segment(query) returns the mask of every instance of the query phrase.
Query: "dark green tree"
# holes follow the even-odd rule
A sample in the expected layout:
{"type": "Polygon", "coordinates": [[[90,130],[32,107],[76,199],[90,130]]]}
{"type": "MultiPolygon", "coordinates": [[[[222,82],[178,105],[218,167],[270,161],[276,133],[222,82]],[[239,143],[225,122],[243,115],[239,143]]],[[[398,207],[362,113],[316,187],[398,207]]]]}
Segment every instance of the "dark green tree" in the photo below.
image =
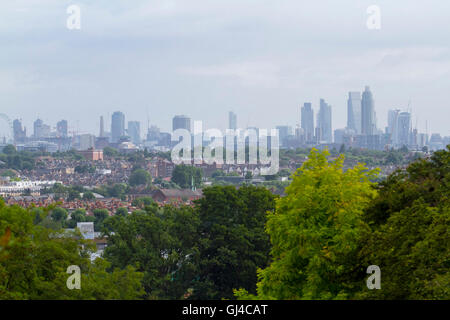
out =
{"type": "Polygon", "coordinates": [[[95,231],[101,231],[103,227],[103,223],[106,218],[109,217],[109,211],[106,209],[96,209],[92,211],[95,219],[94,223],[94,227],[95,231]]]}
{"type": "Polygon", "coordinates": [[[450,146],[445,150],[434,152],[430,159],[420,159],[410,164],[406,170],[398,170],[379,185],[379,196],[373,201],[364,218],[371,227],[362,243],[359,258],[362,266],[377,265],[381,268],[381,290],[372,290],[362,289],[357,298],[372,299],[450,299],[450,235],[449,231],[450,221],[450,146]]]}
{"type": "Polygon", "coordinates": [[[67,220],[68,215],[67,211],[63,208],[59,207],[55,207],[51,212],[51,216],[53,220],[60,222],[65,222],[66,218],[67,220]]]}
{"type": "Polygon", "coordinates": [[[196,188],[201,187],[202,183],[202,170],[193,166],[188,166],[183,164],[181,165],[177,165],[174,169],[172,175],[172,181],[178,185],[182,188],[187,189],[192,187],[192,181],[196,188]]]}
{"type": "Polygon", "coordinates": [[[159,209],[154,206],[148,206],[143,210],[137,210],[126,216],[116,215],[105,220],[105,230],[109,230],[108,239],[108,245],[105,251],[105,257],[112,262],[113,267],[123,268],[129,265],[135,266],[137,270],[144,273],[143,283],[146,293],[145,297],[149,299],[182,299],[192,285],[192,280],[196,275],[195,264],[197,236],[198,218],[194,210],[190,207],[183,207],[177,208],[169,206],[159,209]]]}
{"type": "Polygon", "coordinates": [[[90,191],[87,191],[83,193],[82,199],[85,200],[94,200],[95,198],[94,193],[90,191]]]}
{"type": "Polygon", "coordinates": [[[135,169],[130,176],[129,181],[130,186],[146,186],[150,184],[151,184],[151,176],[149,172],[143,169],[135,169]]]}
{"type": "Polygon", "coordinates": [[[264,188],[245,185],[237,189],[231,186],[219,186],[204,188],[203,193],[204,197],[198,201],[196,205],[201,223],[199,230],[200,241],[199,248],[200,252],[198,278],[194,286],[193,299],[210,299],[233,298],[233,289],[237,289],[242,287],[251,292],[256,293],[257,269],[267,266],[269,259],[270,244],[268,236],[264,231],[264,225],[266,221],[266,213],[275,209],[275,196],[264,188]]]}
{"type": "Polygon", "coordinates": [[[4,154],[11,155],[16,153],[16,149],[14,145],[9,144],[4,147],[2,151],[4,154]]]}
{"type": "Polygon", "coordinates": [[[123,216],[127,216],[128,214],[128,210],[126,208],[122,207],[121,207],[117,209],[115,213],[115,215],[123,216]]]}
{"type": "Polygon", "coordinates": [[[123,269],[111,269],[108,261],[98,258],[92,263],[90,257],[95,251],[95,243],[83,239],[79,233],[69,234],[61,230],[53,230],[34,223],[36,213],[32,210],[14,206],[8,207],[0,200],[0,299],[4,300],[17,299],[34,299],[45,300],[68,299],[108,299],[139,299],[143,294],[141,282],[143,275],[130,266],[127,266],[123,269]],[[67,270],[70,265],[75,265],[81,268],[81,290],[69,290],[66,284],[69,276],[67,270]]]}

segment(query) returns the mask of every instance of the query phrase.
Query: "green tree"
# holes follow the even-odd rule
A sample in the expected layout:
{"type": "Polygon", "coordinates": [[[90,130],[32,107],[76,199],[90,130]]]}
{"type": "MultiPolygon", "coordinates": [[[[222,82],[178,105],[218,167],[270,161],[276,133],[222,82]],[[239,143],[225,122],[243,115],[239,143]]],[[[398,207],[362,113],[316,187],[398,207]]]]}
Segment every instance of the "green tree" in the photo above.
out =
{"type": "Polygon", "coordinates": [[[123,199],[125,198],[128,191],[129,191],[129,187],[125,184],[121,183],[117,184],[115,184],[111,186],[107,186],[106,189],[106,195],[110,197],[113,197],[123,199]]]}
{"type": "Polygon", "coordinates": [[[231,186],[217,186],[205,188],[203,192],[204,197],[197,202],[196,207],[199,213],[201,224],[199,228],[200,241],[199,246],[200,253],[199,257],[198,278],[194,284],[193,298],[200,299],[210,299],[233,298],[233,289],[242,287],[251,292],[256,292],[257,268],[264,268],[269,263],[270,240],[264,230],[264,226],[266,219],[266,213],[275,209],[275,196],[264,188],[245,185],[237,189],[231,186]]]}
{"type": "MultiPolygon", "coordinates": [[[[328,150],[322,152],[312,149],[308,160],[295,172],[292,183],[286,188],[286,196],[277,201],[276,213],[269,213],[266,229],[272,244],[271,253],[273,260],[269,267],[259,271],[258,298],[269,299],[321,299],[346,298],[359,288],[354,286],[354,260],[363,231],[368,228],[362,218],[365,209],[376,195],[372,181],[378,171],[369,171],[364,166],[359,164],[352,169],[343,170],[344,155],[339,156],[333,163],[327,160],[328,150]]],[[[239,290],[236,295],[241,298],[247,295],[244,290],[239,290]]]]}
{"type": "Polygon", "coordinates": [[[132,201],[132,205],[138,207],[139,207],[142,209],[146,206],[152,206],[157,205],[151,197],[140,197],[138,198],[137,198],[132,201]]]}
{"type": "Polygon", "coordinates": [[[55,207],[51,212],[51,216],[53,220],[64,223],[66,219],[67,219],[68,215],[67,211],[63,208],[59,207],[55,207]]]}
{"type": "Polygon", "coordinates": [[[79,165],[74,168],[74,171],[77,173],[84,174],[91,173],[95,173],[96,168],[93,166],[86,164],[84,165],[79,165]]]}
{"type": "Polygon", "coordinates": [[[128,210],[126,208],[122,207],[121,207],[117,209],[115,213],[115,215],[126,216],[128,215],[128,210]]]}
{"type": "Polygon", "coordinates": [[[109,262],[99,258],[91,263],[90,256],[95,250],[95,243],[83,239],[79,233],[68,234],[60,230],[56,231],[33,223],[35,219],[35,212],[16,206],[6,206],[0,201],[0,299],[134,299],[140,298],[143,293],[141,282],[143,275],[131,267],[110,270],[109,262]],[[81,270],[81,284],[82,290],[71,290],[67,288],[66,282],[69,276],[66,271],[70,265],[78,265],[81,270]]]}
{"type": "Polygon", "coordinates": [[[80,192],[77,192],[79,191],[73,189],[69,189],[67,199],[68,201],[72,201],[76,199],[80,199],[81,198],[80,196],[80,192]]]}
{"type": "Polygon", "coordinates": [[[82,199],[85,200],[94,200],[95,198],[94,193],[90,191],[87,191],[83,193],[82,199]]]}
{"type": "Polygon", "coordinates": [[[105,147],[103,150],[104,155],[108,157],[117,157],[119,154],[119,152],[115,149],[111,147],[105,147]]]}
{"type": "Polygon", "coordinates": [[[68,196],[68,192],[67,188],[63,186],[63,185],[59,183],[55,183],[52,187],[50,191],[55,194],[55,198],[59,199],[60,198],[65,198],[68,196]]]}
{"type": "Polygon", "coordinates": [[[450,299],[450,235],[449,231],[450,221],[450,145],[447,149],[435,152],[430,159],[420,159],[412,163],[404,170],[398,170],[379,185],[379,196],[372,203],[365,216],[365,220],[371,227],[363,240],[359,256],[362,265],[378,265],[381,269],[382,275],[381,290],[363,290],[355,297],[365,299],[450,299]]]}
{"type": "Polygon", "coordinates": [[[4,154],[11,155],[16,153],[16,149],[14,145],[9,144],[4,147],[2,151],[4,154]]]}
{"type": "Polygon", "coordinates": [[[142,185],[146,186],[150,184],[151,182],[151,176],[149,172],[143,169],[135,169],[130,176],[129,180],[129,184],[132,186],[138,186],[142,185]]]}
{"type": "Polygon", "coordinates": [[[89,216],[86,215],[86,210],[81,208],[75,210],[70,214],[70,218],[67,222],[67,227],[70,228],[76,228],[78,222],[95,222],[95,217],[89,216]]]}
{"type": "Polygon", "coordinates": [[[177,165],[174,169],[172,175],[172,181],[174,182],[182,188],[186,189],[191,188],[193,182],[195,187],[197,188],[201,187],[202,183],[202,170],[193,166],[188,166],[183,164],[181,165],[177,165]]]}
{"type": "Polygon", "coordinates": [[[195,264],[198,218],[194,210],[190,207],[175,208],[168,205],[162,209],[148,206],[143,210],[137,210],[126,216],[116,215],[105,220],[105,228],[108,232],[108,244],[104,254],[106,258],[112,262],[112,266],[122,269],[129,265],[135,266],[137,270],[145,274],[142,282],[146,292],[145,297],[149,299],[181,299],[188,290],[195,275],[195,264]]]}
{"type": "Polygon", "coordinates": [[[109,217],[109,211],[106,209],[95,209],[94,208],[93,213],[95,219],[94,223],[94,227],[95,231],[101,231],[103,227],[103,223],[106,218],[109,217]]]}

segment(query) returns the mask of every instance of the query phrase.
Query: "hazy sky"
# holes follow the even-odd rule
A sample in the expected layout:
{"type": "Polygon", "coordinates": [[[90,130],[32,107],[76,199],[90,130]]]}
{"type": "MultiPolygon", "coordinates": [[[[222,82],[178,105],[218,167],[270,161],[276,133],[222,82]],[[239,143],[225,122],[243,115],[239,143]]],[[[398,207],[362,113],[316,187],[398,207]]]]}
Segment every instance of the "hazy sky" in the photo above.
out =
{"type": "Polygon", "coordinates": [[[333,129],[346,126],[348,91],[361,91],[369,84],[374,96],[379,128],[385,128],[388,108],[407,109],[409,101],[414,114],[413,123],[423,132],[427,119],[429,131],[450,135],[450,14],[450,2],[445,0],[339,0],[148,0],[82,0],[76,1],[54,0],[17,0],[0,2],[0,113],[6,113],[11,119],[21,118],[31,135],[33,120],[39,117],[53,126],[62,118],[69,120],[69,126],[82,132],[98,133],[99,116],[104,115],[108,127],[113,111],[122,110],[127,120],[142,120],[143,133],[147,128],[147,119],[167,131],[175,114],[186,114],[197,120],[203,120],[206,127],[225,129],[229,109],[238,114],[238,127],[255,126],[266,128],[286,124],[294,126],[300,122],[299,107],[305,102],[312,102],[317,113],[320,98],[324,98],[333,108],[333,129]],[[81,30],[70,30],[66,28],[67,7],[74,4],[81,7],[81,30]],[[369,5],[378,5],[381,10],[381,30],[369,30],[366,25],[369,5]]]}

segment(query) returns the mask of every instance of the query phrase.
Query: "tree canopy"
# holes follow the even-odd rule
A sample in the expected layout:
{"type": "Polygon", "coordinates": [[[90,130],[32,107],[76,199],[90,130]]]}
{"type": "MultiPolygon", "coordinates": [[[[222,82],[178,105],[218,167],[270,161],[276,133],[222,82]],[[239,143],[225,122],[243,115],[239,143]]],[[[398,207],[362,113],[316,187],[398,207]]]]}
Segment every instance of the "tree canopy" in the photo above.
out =
{"type": "MultiPolygon", "coordinates": [[[[36,219],[36,211],[15,206],[7,206],[0,200],[0,299],[136,299],[143,295],[141,283],[143,275],[130,266],[120,269],[110,269],[110,263],[102,259],[97,259],[92,262],[90,256],[95,250],[95,244],[82,238],[80,234],[69,234],[60,229],[54,230],[35,224],[36,219]],[[69,276],[67,268],[72,265],[77,265],[81,270],[81,290],[69,290],[66,283],[69,276]]],[[[40,213],[49,214],[45,211],[40,213]]]]}
{"type": "Polygon", "coordinates": [[[193,166],[188,166],[183,164],[181,165],[177,165],[174,169],[172,175],[172,181],[181,187],[186,189],[191,187],[193,181],[194,186],[197,188],[201,187],[202,183],[202,170],[193,166]]]}

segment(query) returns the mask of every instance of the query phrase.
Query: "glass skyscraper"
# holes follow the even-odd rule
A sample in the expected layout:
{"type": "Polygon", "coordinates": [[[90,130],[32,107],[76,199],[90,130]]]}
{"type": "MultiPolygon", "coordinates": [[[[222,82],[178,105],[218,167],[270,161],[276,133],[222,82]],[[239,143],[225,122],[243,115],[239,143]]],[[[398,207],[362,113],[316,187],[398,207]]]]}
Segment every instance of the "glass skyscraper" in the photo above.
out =
{"type": "Polygon", "coordinates": [[[301,109],[301,127],[304,131],[306,142],[313,142],[314,140],[314,114],[311,103],[304,103],[304,105],[301,109]]]}
{"type": "Polygon", "coordinates": [[[324,99],[320,99],[320,107],[318,117],[318,126],[320,134],[320,140],[325,142],[327,143],[331,143],[332,141],[332,112],[331,107],[330,105],[326,103],[324,99]]]}
{"type": "Polygon", "coordinates": [[[185,129],[189,131],[190,133],[191,129],[191,119],[188,117],[184,115],[177,115],[173,118],[172,127],[173,131],[177,130],[178,129],[185,129]]]}
{"type": "Polygon", "coordinates": [[[141,137],[140,122],[138,121],[129,121],[128,124],[128,134],[130,137],[133,144],[137,145],[141,143],[141,137]]]}
{"type": "Polygon", "coordinates": [[[361,96],[360,92],[349,92],[349,95],[347,103],[348,108],[347,113],[347,128],[350,129],[354,130],[356,134],[361,134],[361,96]]]}
{"type": "Polygon", "coordinates": [[[361,133],[364,135],[374,135],[376,132],[376,126],[375,117],[374,102],[372,93],[370,90],[369,86],[366,86],[364,91],[362,95],[361,108],[361,115],[362,113],[361,122],[361,133]]]}
{"type": "Polygon", "coordinates": [[[228,129],[236,130],[237,128],[237,116],[234,112],[230,111],[229,114],[229,124],[228,129]]]}
{"type": "Polygon", "coordinates": [[[121,137],[125,135],[125,115],[121,112],[118,111],[113,113],[112,117],[111,128],[111,138],[113,143],[115,143],[119,141],[120,137],[121,137]]]}

